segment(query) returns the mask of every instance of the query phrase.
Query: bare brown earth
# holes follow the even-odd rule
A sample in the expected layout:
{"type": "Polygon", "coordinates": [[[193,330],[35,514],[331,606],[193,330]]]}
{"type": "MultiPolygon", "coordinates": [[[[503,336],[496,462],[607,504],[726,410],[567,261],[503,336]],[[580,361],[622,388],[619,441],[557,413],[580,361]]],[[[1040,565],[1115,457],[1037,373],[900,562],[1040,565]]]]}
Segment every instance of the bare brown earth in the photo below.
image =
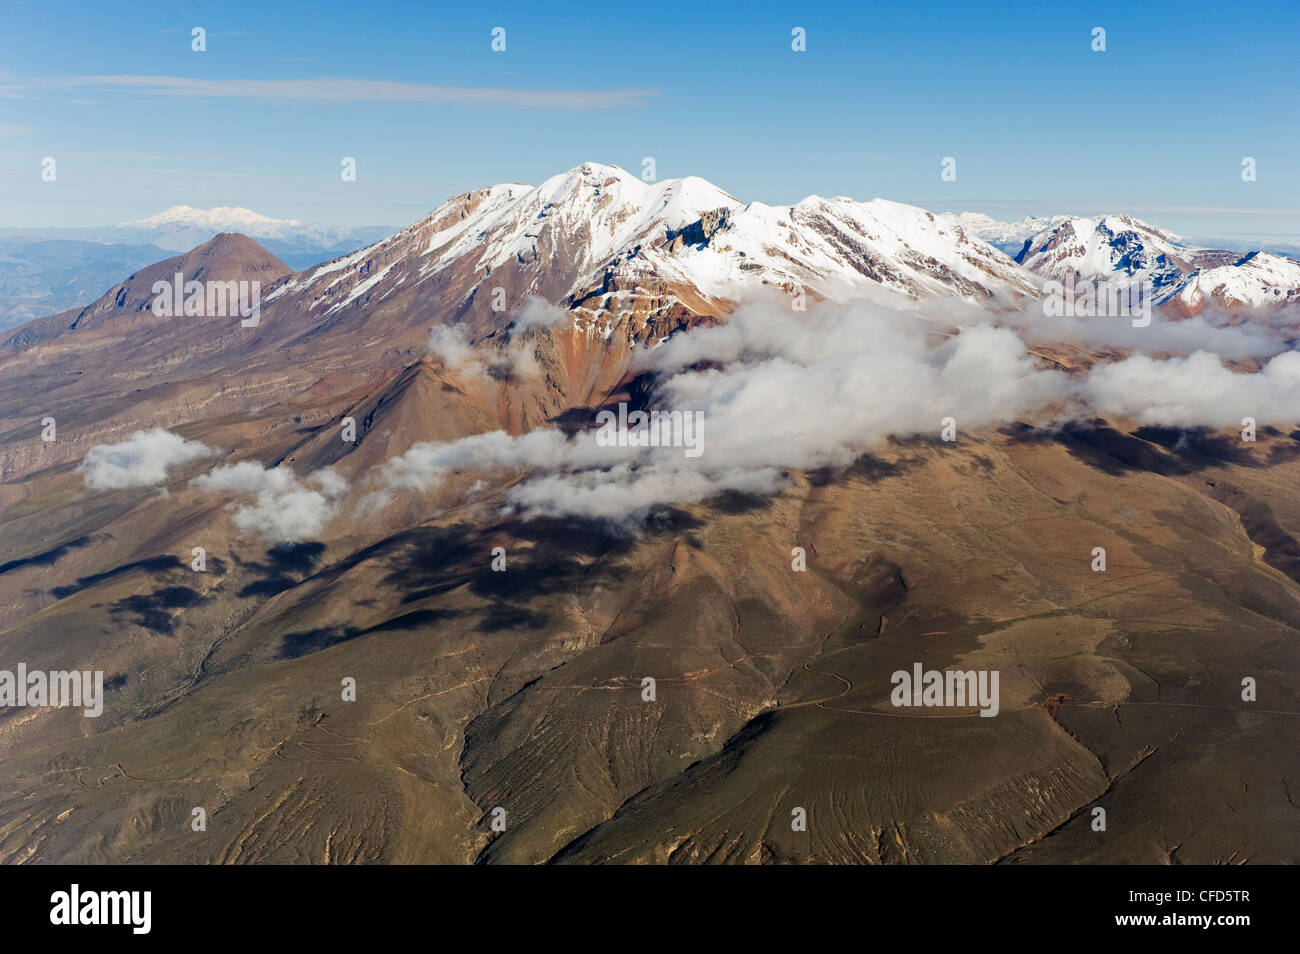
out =
{"type": "MultiPolygon", "coordinates": [[[[518,473],[470,474],[374,517],[350,517],[317,541],[275,546],[238,534],[226,504],[188,484],[213,461],[196,462],[160,489],[88,492],[75,468],[89,447],[159,425],[243,459],[290,463],[300,474],[329,463],[354,482],[415,442],[579,420],[624,389],[629,342],[662,331],[633,320],[623,339],[541,330],[542,381],[466,380],[421,354],[431,320],[468,320],[487,351],[507,336],[484,309],[454,314],[427,300],[387,300],[333,313],[288,296],[264,306],[262,326],[152,319],[129,297],[71,328],[11,340],[0,352],[0,668],[103,669],[112,683],[101,719],[50,709],[0,709],[0,860],[11,862],[515,862],[1220,863],[1297,861],[1300,697],[1300,432],[1263,431],[1254,445],[1227,434],[1179,435],[1106,420],[1051,433],[1020,424],[943,442],[915,440],[882,445],[845,472],[798,473],[771,499],[728,494],[699,505],[666,508],[634,535],[580,522],[501,517],[501,495],[518,473]],[[1001,714],[891,707],[889,674],[915,663],[1001,671],[1001,714]],[[338,441],[338,422],[356,417],[358,444],[338,441]],[[41,442],[39,420],[57,417],[59,441],[41,442]],[[207,548],[208,572],[189,569],[191,547],[207,548]],[[1107,548],[1108,571],[1091,572],[1092,547],[1107,548]],[[492,547],[506,547],[508,571],[491,572],[492,547]],[[1242,702],[1241,680],[1258,680],[1258,702],[1242,702]],[[807,549],[808,572],[791,571],[794,546],[807,549]],[[192,808],[206,808],[207,831],[190,830],[192,808]],[[808,831],[791,831],[793,808],[807,809],[808,831]],[[340,700],[343,678],[356,679],[357,701],[340,700]],[[1107,810],[1107,831],[1091,830],[1094,807],[1107,810]],[[489,827],[495,807],[506,809],[506,832],[489,827]],[[657,700],[642,701],[645,676],[656,679],[657,700]]],[[[246,238],[225,238],[234,269],[275,269],[246,238]]],[[[720,321],[703,303],[663,322],[720,321]]]]}

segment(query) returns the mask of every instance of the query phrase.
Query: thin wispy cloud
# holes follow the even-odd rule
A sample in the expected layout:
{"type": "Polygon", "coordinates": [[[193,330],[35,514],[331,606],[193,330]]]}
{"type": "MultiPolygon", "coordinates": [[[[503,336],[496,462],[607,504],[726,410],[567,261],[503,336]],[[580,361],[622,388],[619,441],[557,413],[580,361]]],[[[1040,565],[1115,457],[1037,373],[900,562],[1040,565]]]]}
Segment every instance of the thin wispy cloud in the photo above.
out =
{"type": "Polygon", "coordinates": [[[1149,214],[1190,214],[1194,213],[1269,216],[1300,215],[1300,208],[1293,208],[1261,206],[1172,205],[1130,204],[1125,207],[1138,213],[1149,214]]]}
{"type": "Polygon", "coordinates": [[[118,90],[153,96],[318,102],[396,102],[552,109],[596,110],[632,107],[646,105],[658,91],[647,89],[577,90],[531,90],[527,89],[445,86],[363,79],[331,78],[276,80],[238,79],[203,79],[183,77],[121,74],[109,75],[43,77],[31,79],[25,85],[30,88],[54,88],[74,90],[118,90]]]}

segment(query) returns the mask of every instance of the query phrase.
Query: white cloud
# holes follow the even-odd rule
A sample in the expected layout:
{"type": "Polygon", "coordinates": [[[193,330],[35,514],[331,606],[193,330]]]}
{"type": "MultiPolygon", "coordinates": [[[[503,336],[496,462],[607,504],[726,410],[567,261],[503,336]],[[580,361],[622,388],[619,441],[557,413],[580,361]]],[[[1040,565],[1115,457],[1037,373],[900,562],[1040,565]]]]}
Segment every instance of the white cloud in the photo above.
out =
{"type": "Polygon", "coordinates": [[[426,346],[429,353],[439,358],[448,370],[457,371],[463,370],[471,374],[482,373],[484,366],[474,347],[470,342],[462,326],[437,324],[432,327],[426,346]]]}
{"type": "Polygon", "coordinates": [[[513,330],[519,332],[553,326],[566,320],[569,313],[560,306],[552,303],[537,295],[530,295],[525,298],[524,304],[515,312],[513,330]]]}
{"type": "Polygon", "coordinates": [[[472,343],[463,325],[436,325],[432,327],[426,345],[427,351],[440,359],[448,370],[464,378],[488,377],[498,380],[508,377],[523,378],[539,378],[544,372],[537,358],[535,336],[527,333],[549,328],[567,319],[568,314],[564,309],[537,296],[528,296],[522,306],[514,313],[509,334],[495,336],[489,340],[472,343]]]}
{"type": "Polygon", "coordinates": [[[221,79],[148,75],[117,74],[34,78],[10,89],[50,87],[64,89],[120,89],[148,95],[282,101],[447,103],[477,107],[521,107],[531,109],[589,110],[623,108],[648,104],[657,91],[646,89],[582,90],[541,90],[506,88],[445,86],[366,79],[329,78],[271,80],[221,79]]]}
{"type": "Polygon", "coordinates": [[[616,519],[635,518],[659,503],[698,501],[725,489],[760,492],[777,488],[785,471],[846,464],[888,435],[939,434],[941,418],[955,416],[961,429],[973,429],[1008,418],[1047,413],[1072,397],[1073,385],[1064,373],[1039,369],[1013,330],[974,326],[935,347],[927,340],[931,325],[916,317],[861,302],[849,306],[822,304],[799,316],[765,303],[738,308],[726,324],[683,333],[637,358],[636,367],[662,375],[655,405],[665,410],[703,411],[707,434],[699,457],[691,458],[675,447],[601,447],[590,430],[569,439],[550,429],[515,437],[498,431],[443,444],[420,444],[388,464],[383,477],[388,488],[424,491],[437,486],[447,475],[464,470],[504,468],[533,474],[506,494],[511,504],[532,513],[572,513],[616,519]]]}
{"type": "MultiPolygon", "coordinates": [[[[798,315],[768,303],[739,307],[725,324],[694,328],[634,357],[632,370],[653,372],[659,381],[653,404],[663,410],[702,411],[706,424],[702,455],[693,459],[673,447],[601,447],[590,429],[569,438],[551,429],[515,437],[499,431],[441,444],[419,444],[384,467],[381,491],[370,499],[381,504],[393,490],[429,492],[454,473],[505,469],[524,476],[505,493],[509,504],[525,512],[635,520],[656,504],[699,501],[726,489],[765,493],[779,487],[790,472],[847,464],[886,438],[939,434],[941,418],[953,417],[961,434],[1014,419],[1048,423],[1098,414],[1172,426],[1236,427],[1248,415],[1265,425],[1300,421],[1300,353],[1288,352],[1273,358],[1258,374],[1235,374],[1206,351],[1164,361],[1138,355],[1073,376],[1050,368],[1030,355],[1021,338],[1173,351],[1211,344],[1231,356],[1270,355],[1286,347],[1272,328],[1223,325],[1204,317],[1137,328],[1120,321],[1065,322],[1030,313],[1010,320],[1013,327],[994,327],[989,316],[916,306],[907,312],[863,301],[846,305],[821,303],[798,315]],[[973,322],[951,335],[943,330],[956,320],[973,322]]],[[[463,366],[478,359],[468,341],[453,341],[451,352],[463,366]]]]}
{"type": "Polygon", "coordinates": [[[107,490],[160,485],[167,481],[169,470],[217,452],[199,442],[187,440],[162,428],[155,428],[148,431],[135,431],[124,441],[109,445],[97,445],[90,448],[78,469],[82,474],[86,485],[95,490],[107,490]]]}
{"type": "MultiPolygon", "coordinates": [[[[539,429],[519,436],[497,431],[440,443],[421,443],[388,462],[370,482],[360,512],[386,505],[394,493],[434,492],[451,476],[518,477],[504,494],[508,506],[529,514],[574,515],[634,522],[658,504],[698,502],[725,490],[765,493],[779,489],[792,472],[846,465],[890,436],[939,435],[942,418],[953,417],[961,434],[1014,419],[1046,424],[1099,415],[1168,426],[1238,427],[1243,416],[1282,426],[1300,421],[1300,352],[1285,351],[1254,374],[1234,373],[1206,350],[1162,361],[1140,354],[1071,376],[1033,358],[1020,336],[1043,333],[1037,328],[992,326],[985,317],[949,335],[943,315],[858,302],[846,305],[822,303],[795,315],[772,303],[740,306],[725,324],[694,328],[634,356],[633,369],[655,374],[654,408],[703,413],[705,439],[696,458],[677,447],[601,446],[593,428],[568,437],[556,429],[539,429]]],[[[320,537],[346,504],[349,482],[328,468],[301,479],[290,469],[246,462],[214,469],[193,482],[209,492],[231,492],[255,498],[231,506],[239,530],[286,542],[320,537]]],[[[504,336],[472,346],[460,325],[433,328],[428,346],[455,374],[483,373],[508,361],[517,345],[504,336]]],[[[1152,332],[1141,341],[1277,349],[1277,338],[1194,319],[1178,327],[1157,325],[1114,334],[1152,332]]],[[[555,318],[549,308],[538,305],[536,318],[555,318]]]]}
{"type": "Polygon", "coordinates": [[[1231,316],[1208,312],[1177,321],[1168,320],[1157,311],[1153,313],[1151,324],[1145,327],[1135,327],[1130,318],[1108,317],[1048,317],[1040,311],[1030,311],[1010,319],[1028,342],[1039,344],[1075,343],[1088,347],[1106,347],[1133,351],[1187,353],[1204,349],[1212,350],[1224,358],[1269,357],[1287,349],[1286,336],[1277,330],[1287,323],[1279,320],[1276,325],[1248,323],[1230,324],[1231,316]]]}
{"type": "Polygon", "coordinates": [[[192,481],[195,485],[208,492],[232,492],[257,497],[254,503],[233,505],[233,520],[241,532],[254,534],[278,542],[291,542],[319,538],[339,511],[348,487],[347,480],[328,467],[300,480],[288,467],[264,468],[260,463],[245,461],[233,465],[218,467],[192,481]]]}
{"type": "Polygon", "coordinates": [[[557,430],[538,429],[516,437],[499,430],[475,435],[444,443],[418,443],[402,455],[387,462],[383,476],[385,485],[397,489],[430,490],[448,476],[463,470],[485,468],[560,468],[599,461],[594,441],[588,442],[585,457],[581,451],[584,442],[573,443],[557,430]]]}
{"type": "Polygon", "coordinates": [[[1257,374],[1235,373],[1224,366],[1217,355],[1200,350],[1190,356],[1158,361],[1144,355],[1136,355],[1119,362],[1094,366],[1087,378],[1083,393],[1099,414],[1128,417],[1144,424],[1179,427],[1239,428],[1244,417],[1253,417],[1259,425],[1292,425],[1300,421],[1300,352],[1290,351],[1272,358],[1257,374]]]}
{"type": "Polygon", "coordinates": [[[261,493],[284,493],[296,485],[296,477],[292,469],[283,467],[265,468],[259,463],[252,461],[245,461],[230,465],[223,465],[195,478],[192,483],[209,492],[230,491],[244,494],[261,493]]]}

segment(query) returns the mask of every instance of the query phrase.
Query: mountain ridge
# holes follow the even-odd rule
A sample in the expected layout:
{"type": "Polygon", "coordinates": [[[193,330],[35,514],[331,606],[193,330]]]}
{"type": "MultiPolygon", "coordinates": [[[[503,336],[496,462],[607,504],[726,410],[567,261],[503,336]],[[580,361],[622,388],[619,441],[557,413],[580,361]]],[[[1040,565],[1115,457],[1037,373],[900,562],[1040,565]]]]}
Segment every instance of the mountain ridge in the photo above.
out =
{"type": "MultiPolygon", "coordinates": [[[[743,202],[700,183],[636,185],[595,166],[540,187],[513,184],[457,195],[393,237],[297,274],[251,237],[229,234],[135,272],[87,307],[54,316],[58,332],[0,346],[0,641],[7,657],[49,670],[89,667],[107,675],[103,719],[56,707],[0,717],[0,862],[904,862],[1169,861],[1174,830],[1179,861],[1294,861],[1295,810],[1277,776],[1297,762],[1273,711],[1242,706],[1242,673],[1257,674],[1261,700],[1296,698],[1300,678],[1285,642],[1299,627],[1300,435],[1291,422],[1297,355],[1230,371],[1213,357],[1122,360],[1127,345],[1073,338],[1027,348],[1008,302],[1032,313],[1041,278],[966,231],[914,207],[813,196],[785,208],[743,202]],[[1003,672],[999,715],[901,713],[890,703],[890,672],[914,662],[1003,672]],[[708,453],[697,471],[676,448],[602,447],[592,430],[600,409],[690,406],[708,407],[708,453]],[[151,285],[180,269],[190,278],[267,278],[259,322],[154,316],[151,285]],[[1219,432],[1140,419],[1153,397],[1213,408],[1219,432]],[[1258,441],[1237,440],[1240,405],[1261,416],[1258,441]],[[874,296],[890,304],[815,302],[820,293],[874,296]],[[1082,394],[1094,403],[1062,423],[1054,412],[1082,394]],[[1113,829],[1099,840],[1088,808],[1108,809],[1113,829]],[[206,838],[187,825],[195,805],[209,812],[206,838]],[[961,421],[956,441],[938,436],[946,414],[961,421]],[[1096,546],[1109,554],[1111,575],[1095,572],[1096,546]]],[[[1229,268],[1272,270],[1269,258],[1235,256],[1229,268]]]]}
{"type": "MultiPolygon", "coordinates": [[[[363,299],[405,297],[422,284],[464,286],[458,310],[480,289],[502,289],[512,304],[534,293],[570,310],[583,328],[604,338],[613,332],[621,300],[640,299],[633,334],[725,310],[737,297],[762,292],[841,300],[884,292],[910,298],[955,297],[990,308],[1016,308],[1041,295],[1044,280],[1105,279],[1123,285],[1148,282],[1155,299],[1180,317],[1211,307],[1268,307],[1294,300],[1293,292],[1270,293],[1267,282],[1294,278],[1287,258],[1262,269],[1263,259],[1242,276],[1226,270],[1195,280],[1198,273],[1241,267],[1246,256],[1190,245],[1173,233],[1128,215],[1054,216],[1003,224],[979,213],[941,214],[884,199],[863,201],[810,195],[787,207],[745,201],[697,176],[646,182],[616,166],[587,161],[533,186],[506,182],[453,196],[420,219],[353,252],[301,269],[275,291],[273,299],[292,299],[299,310],[334,315],[363,299]],[[1007,254],[1008,236],[1024,240],[1018,253],[1007,254]]],[[[155,224],[188,228],[196,222],[241,224],[273,254],[278,246],[267,237],[298,220],[274,219],[241,207],[174,208],[128,225],[155,224]]]]}

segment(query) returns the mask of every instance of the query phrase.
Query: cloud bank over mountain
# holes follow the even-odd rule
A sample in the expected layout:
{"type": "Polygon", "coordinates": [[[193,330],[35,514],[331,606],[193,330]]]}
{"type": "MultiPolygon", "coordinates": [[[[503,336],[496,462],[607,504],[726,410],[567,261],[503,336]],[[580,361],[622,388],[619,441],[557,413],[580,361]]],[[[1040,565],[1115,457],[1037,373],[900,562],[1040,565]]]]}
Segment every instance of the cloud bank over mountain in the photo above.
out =
{"type": "MultiPolygon", "coordinates": [[[[1151,326],[1141,339],[1158,347],[1197,346],[1189,356],[1152,357],[1139,352],[1074,376],[1046,365],[1026,348],[1023,318],[1004,327],[979,321],[951,333],[936,333],[933,316],[861,302],[824,303],[797,314],[770,303],[743,304],[726,323],[679,332],[659,346],[638,352],[632,366],[656,380],[647,410],[702,414],[701,454],[694,458],[675,446],[601,446],[595,422],[571,436],[550,427],[516,435],[496,430],[441,443],[420,442],[361,480],[345,503],[346,482],[328,470],[301,481],[285,468],[265,469],[246,461],[195,480],[202,489],[255,495],[256,501],[234,511],[239,529],[277,540],[301,540],[326,531],[329,521],[351,507],[374,511],[403,493],[428,494],[456,474],[519,474],[505,495],[508,508],[527,514],[595,518],[632,527],[658,506],[695,503],[726,491],[769,493],[779,489],[792,472],[844,467],[888,439],[939,438],[946,418],[952,418],[957,435],[1018,420],[1049,428],[1102,416],[1123,416],[1147,424],[1185,428],[1239,427],[1243,417],[1283,426],[1300,414],[1300,355],[1288,350],[1249,374],[1224,367],[1222,356],[1199,346],[1218,347],[1228,354],[1277,352],[1277,340],[1237,327],[1217,327],[1205,321],[1151,326]]],[[[485,375],[491,361],[455,327],[437,326],[429,347],[457,378],[485,375]]],[[[1090,327],[1083,323],[1064,326],[1067,333],[1090,327]]],[[[1080,334],[1093,343],[1104,335],[1080,334]]]]}

